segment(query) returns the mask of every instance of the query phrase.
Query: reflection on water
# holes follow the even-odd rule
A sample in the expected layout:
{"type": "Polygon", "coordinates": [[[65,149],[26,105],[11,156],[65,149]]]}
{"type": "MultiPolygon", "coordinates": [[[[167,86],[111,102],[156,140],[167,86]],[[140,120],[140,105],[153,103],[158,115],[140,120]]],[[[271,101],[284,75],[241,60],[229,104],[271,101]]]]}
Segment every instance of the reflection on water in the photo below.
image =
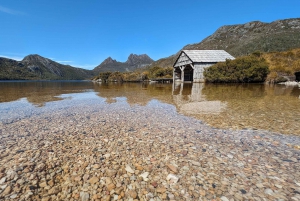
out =
{"type": "Polygon", "coordinates": [[[43,107],[47,107],[47,103],[69,99],[68,105],[72,102],[72,98],[81,96],[88,100],[89,98],[99,98],[98,104],[118,104],[120,98],[131,106],[137,104],[143,106],[148,105],[154,98],[162,102],[174,105],[179,113],[194,117],[204,121],[212,126],[220,128],[247,129],[247,128],[268,130],[283,133],[300,135],[300,91],[299,87],[288,87],[280,85],[246,84],[225,84],[221,85],[197,83],[191,84],[166,84],[130,83],[120,84],[116,83],[106,84],[102,84],[90,82],[49,82],[0,82],[0,109],[2,113],[12,108],[16,111],[21,110],[24,105],[30,103],[34,106],[43,107]]]}
{"type": "Polygon", "coordinates": [[[187,84],[180,83],[176,83],[174,84],[173,93],[173,98],[174,102],[177,106],[180,112],[182,112],[186,114],[198,115],[199,114],[213,114],[215,115],[221,113],[226,107],[226,101],[223,102],[218,100],[206,100],[205,96],[202,94],[202,90],[205,84],[201,83],[187,84]]]}
{"type": "Polygon", "coordinates": [[[185,114],[193,116],[204,121],[212,126],[220,128],[246,129],[248,128],[269,130],[289,134],[300,134],[300,101],[299,97],[300,91],[299,87],[288,87],[280,85],[246,84],[205,84],[196,83],[184,86],[180,85],[174,87],[174,101],[177,106],[179,111],[185,114]],[[207,107],[206,109],[196,109],[200,106],[207,107]]]}
{"type": "Polygon", "coordinates": [[[126,97],[128,104],[132,105],[136,104],[145,105],[153,99],[158,99],[164,102],[171,103],[172,95],[172,85],[168,84],[130,83],[113,83],[105,84],[82,81],[40,81],[33,82],[31,81],[19,82],[0,82],[0,102],[9,102],[18,100],[22,98],[26,98],[28,102],[29,102],[36,106],[44,106],[46,102],[57,101],[67,98],[69,96],[60,96],[63,94],[67,94],[82,93],[90,91],[94,91],[101,97],[106,98],[106,103],[116,103],[115,97],[126,97]]]}
{"type": "Polygon", "coordinates": [[[57,97],[63,94],[76,93],[85,92],[93,89],[93,85],[89,82],[81,81],[83,82],[77,81],[6,81],[4,82],[0,82],[0,102],[9,102],[17,100],[22,98],[26,98],[28,102],[29,102],[36,106],[44,106],[45,102],[58,101],[64,99],[60,97],[57,97]]]}
{"type": "Polygon", "coordinates": [[[99,96],[107,99],[107,103],[114,103],[116,97],[126,97],[128,104],[133,105],[137,104],[143,106],[147,105],[152,99],[157,99],[163,102],[172,104],[172,84],[161,84],[157,83],[153,84],[145,83],[110,83],[108,84],[94,83],[94,91],[97,92],[99,96]]]}

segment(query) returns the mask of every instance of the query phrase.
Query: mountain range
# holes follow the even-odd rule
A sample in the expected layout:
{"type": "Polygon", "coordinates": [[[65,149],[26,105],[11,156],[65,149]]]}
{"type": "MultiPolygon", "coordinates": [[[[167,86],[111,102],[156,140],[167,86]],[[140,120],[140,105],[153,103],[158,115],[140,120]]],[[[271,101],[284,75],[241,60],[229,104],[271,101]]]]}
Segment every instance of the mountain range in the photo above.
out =
{"type": "Polygon", "coordinates": [[[164,67],[168,67],[172,66],[181,50],[198,49],[222,49],[236,57],[249,54],[256,51],[267,52],[284,51],[300,47],[300,18],[295,18],[291,19],[279,20],[270,23],[266,23],[258,21],[249,22],[244,24],[222,26],[218,29],[214,33],[198,43],[186,45],[179,51],[171,56],[154,61],[147,54],[138,55],[134,54],[130,54],[126,62],[120,62],[110,57],[106,59],[92,70],[83,69],[61,64],[36,54],[27,56],[21,61],[14,60],[0,57],[0,80],[14,79],[47,80],[81,80],[91,78],[101,72],[112,71],[118,71],[122,72],[133,71],[139,68],[157,66],[164,67]]]}
{"type": "Polygon", "coordinates": [[[148,66],[154,62],[155,61],[148,56],[149,55],[144,54],[138,55],[134,54],[130,54],[126,62],[120,62],[115,60],[110,57],[109,57],[106,59],[99,65],[92,70],[97,73],[101,72],[112,71],[117,71],[121,72],[132,71],[136,70],[138,68],[142,68],[148,66]]]}
{"type": "Polygon", "coordinates": [[[244,24],[230,25],[223,26],[216,30],[214,33],[198,43],[186,45],[179,51],[177,53],[166,58],[159,59],[150,66],[168,67],[173,65],[181,50],[201,49],[212,50],[224,50],[226,51],[235,57],[247,55],[256,51],[265,52],[277,52],[284,51],[300,47],[300,18],[293,18],[291,19],[278,20],[270,23],[265,23],[258,21],[249,22],[244,24]]]}
{"type": "Polygon", "coordinates": [[[114,71],[118,71],[123,72],[130,71],[150,65],[153,61],[148,55],[144,54],[140,55],[132,54],[131,53],[126,62],[119,62],[114,60],[110,57],[106,59],[99,65],[92,70],[88,70],[80,68],[73,67],[69,65],[65,65],[61,64],[49,59],[36,54],[26,56],[22,61],[17,61],[12,59],[4,58],[0,58],[0,80],[82,80],[89,79],[100,73],[98,72],[114,71]]]}
{"type": "Polygon", "coordinates": [[[25,57],[22,61],[18,61],[6,58],[0,58],[0,80],[82,80],[90,78],[94,75],[93,71],[73,67],[69,65],[64,65],[43,57],[39,55],[35,54],[33,55],[29,55],[25,57]]]}

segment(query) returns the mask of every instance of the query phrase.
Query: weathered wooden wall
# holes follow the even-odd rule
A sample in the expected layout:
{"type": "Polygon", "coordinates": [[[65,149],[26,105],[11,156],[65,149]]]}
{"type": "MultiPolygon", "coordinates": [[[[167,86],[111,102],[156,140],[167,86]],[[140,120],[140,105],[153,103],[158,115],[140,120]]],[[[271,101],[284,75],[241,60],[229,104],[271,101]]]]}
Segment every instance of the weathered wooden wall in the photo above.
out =
{"type": "Polygon", "coordinates": [[[216,63],[195,63],[193,64],[194,66],[194,71],[193,82],[204,82],[204,74],[203,76],[204,69],[216,63]]]}
{"type": "Polygon", "coordinates": [[[187,56],[184,52],[182,52],[174,66],[175,67],[184,66],[188,64],[191,64],[192,62],[187,56]]]}

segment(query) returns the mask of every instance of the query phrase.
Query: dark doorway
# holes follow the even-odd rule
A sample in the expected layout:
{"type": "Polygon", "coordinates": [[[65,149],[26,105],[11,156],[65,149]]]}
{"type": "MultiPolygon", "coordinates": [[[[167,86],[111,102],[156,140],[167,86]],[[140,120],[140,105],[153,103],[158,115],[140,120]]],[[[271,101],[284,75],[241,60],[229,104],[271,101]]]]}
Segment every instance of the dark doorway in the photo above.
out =
{"type": "Polygon", "coordinates": [[[300,82],[300,72],[296,72],[295,74],[296,78],[296,81],[300,82]]]}
{"type": "Polygon", "coordinates": [[[193,68],[192,67],[188,65],[184,70],[184,81],[193,81],[193,68]]]}

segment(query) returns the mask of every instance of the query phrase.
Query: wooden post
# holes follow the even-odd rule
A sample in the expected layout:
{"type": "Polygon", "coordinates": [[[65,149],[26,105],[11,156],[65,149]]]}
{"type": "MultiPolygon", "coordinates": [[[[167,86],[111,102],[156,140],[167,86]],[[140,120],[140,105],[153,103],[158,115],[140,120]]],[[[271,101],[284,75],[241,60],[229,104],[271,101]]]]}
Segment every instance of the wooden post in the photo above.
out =
{"type": "Polygon", "coordinates": [[[175,83],[175,68],[173,68],[173,83],[175,83]]]}
{"type": "Polygon", "coordinates": [[[196,78],[195,73],[195,68],[192,63],[190,64],[193,70],[193,75],[192,73],[193,77],[192,82],[194,82],[195,76],[196,78]]]}
{"type": "Polygon", "coordinates": [[[184,72],[185,66],[183,66],[179,69],[181,69],[181,82],[184,82],[184,72]]]}
{"type": "Polygon", "coordinates": [[[179,93],[182,97],[183,88],[183,84],[185,83],[181,83],[180,86],[180,93],[179,93]]]}

